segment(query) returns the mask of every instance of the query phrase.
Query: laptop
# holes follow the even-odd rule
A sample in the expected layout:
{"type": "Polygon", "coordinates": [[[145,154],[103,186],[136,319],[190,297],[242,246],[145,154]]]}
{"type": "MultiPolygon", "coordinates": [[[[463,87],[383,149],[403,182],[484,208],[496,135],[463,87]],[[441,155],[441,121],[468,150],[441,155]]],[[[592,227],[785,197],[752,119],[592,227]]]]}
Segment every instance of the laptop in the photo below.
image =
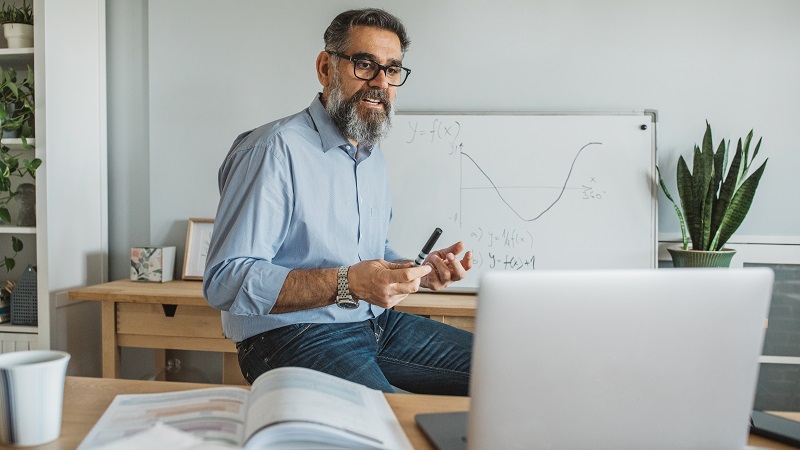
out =
{"type": "Polygon", "coordinates": [[[469,417],[464,413],[418,415],[415,420],[439,449],[532,448],[591,449],[660,448],[718,448],[743,449],[746,445],[758,367],[774,274],[767,268],[699,269],[489,272],[482,278],[479,292],[470,391],[472,399],[469,417]]]}

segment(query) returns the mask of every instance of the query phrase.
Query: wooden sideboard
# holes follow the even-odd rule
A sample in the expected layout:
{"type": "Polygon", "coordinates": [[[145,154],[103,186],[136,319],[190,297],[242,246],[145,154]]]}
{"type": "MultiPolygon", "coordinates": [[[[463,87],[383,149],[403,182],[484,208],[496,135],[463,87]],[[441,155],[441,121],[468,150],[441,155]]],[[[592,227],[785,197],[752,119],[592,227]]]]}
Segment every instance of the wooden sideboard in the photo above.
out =
{"type": "MultiPolygon", "coordinates": [[[[155,356],[160,365],[164,362],[166,349],[223,352],[222,383],[227,384],[246,384],[239,367],[234,343],[225,337],[222,329],[220,311],[210,307],[202,295],[202,283],[198,281],[173,281],[165,283],[140,282],[127,280],[121,280],[68,291],[68,298],[72,300],[99,301],[102,305],[102,372],[104,378],[120,378],[120,347],[136,347],[156,349],[155,356]]],[[[474,331],[476,297],[469,294],[419,293],[410,296],[394,309],[400,311],[420,315],[470,331],[474,331]]]]}

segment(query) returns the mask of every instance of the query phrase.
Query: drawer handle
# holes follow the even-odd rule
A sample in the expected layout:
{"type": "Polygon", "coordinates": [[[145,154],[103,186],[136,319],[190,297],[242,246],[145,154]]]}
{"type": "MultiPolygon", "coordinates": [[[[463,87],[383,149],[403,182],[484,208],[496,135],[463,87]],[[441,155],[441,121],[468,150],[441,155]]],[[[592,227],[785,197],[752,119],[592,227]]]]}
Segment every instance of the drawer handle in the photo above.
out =
{"type": "Polygon", "coordinates": [[[174,317],[177,307],[177,305],[171,304],[162,304],[163,312],[164,310],[164,315],[167,317],[174,317]]]}

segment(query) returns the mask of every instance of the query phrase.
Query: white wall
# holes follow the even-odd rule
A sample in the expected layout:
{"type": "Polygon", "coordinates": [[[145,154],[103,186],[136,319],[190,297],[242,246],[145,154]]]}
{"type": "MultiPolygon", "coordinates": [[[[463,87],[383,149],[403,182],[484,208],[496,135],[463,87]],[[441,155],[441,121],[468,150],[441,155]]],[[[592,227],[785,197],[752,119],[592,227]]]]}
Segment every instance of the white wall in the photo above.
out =
{"type": "MultiPolygon", "coordinates": [[[[800,58],[794,57],[800,47],[800,3],[795,0],[674,2],[630,0],[514,1],[415,1],[378,3],[405,20],[413,42],[404,62],[414,73],[399,93],[399,107],[406,110],[493,111],[557,110],[659,110],[659,160],[671,180],[678,153],[688,155],[694,143],[702,139],[705,120],[709,120],[718,139],[741,137],[754,127],[757,136],[765,136],[761,153],[771,159],[751,214],[740,230],[740,235],[799,235],[800,210],[781,206],[795,188],[784,187],[800,163],[793,132],[798,119],[800,58]]],[[[335,13],[367,2],[243,1],[222,9],[215,0],[149,1],[150,173],[150,222],[152,243],[182,244],[187,217],[213,217],[217,200],[216,171],[234,137],[242,131],[307,107],[318,88],[313,62],[322,46],[322,33],[335,13]]],[[[673,212],[662,197],[660,228],[663,232],[678,231],[673,212]]]]}
{"type": "MultiPolygon", "coordinates": [[[[129,192],[111,199],[112,278],[127,278],[127,248],[133,245],[177,245],[182,256],[188,217],[213,217],[218,199],[216,171],[237,133],[306,108],[319,88],[313,69],[317,53],[323,48],[322,33],[333,17],[345,9],[370,5],[384,7],[404,20],[413,41],[403,63],[414,71],[398,95],[399,109],[431,111],[632,110],[658,109],[659,162],[670,181],[679,154],[689,155],[693,145],[702,139],[706,119],[712,124],[716,140],[744,136],[752,127],[764,140],[761,153],[771,159],[751,212],[738,235],[800,237],[800,209],[794,207],[797,188],[791,181],[800,162],[794,130],[800,121],[800,57],[800,2],[793,0],[708,0],[704,1],[588,0],[406,1],[402,2],[241,0],[231,3],[214,0],[109,0],[109,23],[132,28],[124,34],[109,33],[110,87],[118,76],[131,82],[127,87],[110,90],[111,132],[109,192],[129,192]]],[[[679,228],[670,205],[660,196],[659,232],[673,235],[679,228]]]]}

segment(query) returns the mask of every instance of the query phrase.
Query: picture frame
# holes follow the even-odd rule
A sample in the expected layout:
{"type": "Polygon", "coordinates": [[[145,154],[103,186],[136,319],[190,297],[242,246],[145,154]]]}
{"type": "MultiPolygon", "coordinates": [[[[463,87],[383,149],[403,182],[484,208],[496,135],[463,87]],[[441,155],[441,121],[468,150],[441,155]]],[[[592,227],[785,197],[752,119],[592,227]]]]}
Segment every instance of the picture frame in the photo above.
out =
{"type": "Polygon", "coordinates": [[[189,218],[188,222],[186,242],[182,276],[182,280],[202,280],[205,268],[206,258],[213,230],[214,222],[214,218],[189,218]]]}

